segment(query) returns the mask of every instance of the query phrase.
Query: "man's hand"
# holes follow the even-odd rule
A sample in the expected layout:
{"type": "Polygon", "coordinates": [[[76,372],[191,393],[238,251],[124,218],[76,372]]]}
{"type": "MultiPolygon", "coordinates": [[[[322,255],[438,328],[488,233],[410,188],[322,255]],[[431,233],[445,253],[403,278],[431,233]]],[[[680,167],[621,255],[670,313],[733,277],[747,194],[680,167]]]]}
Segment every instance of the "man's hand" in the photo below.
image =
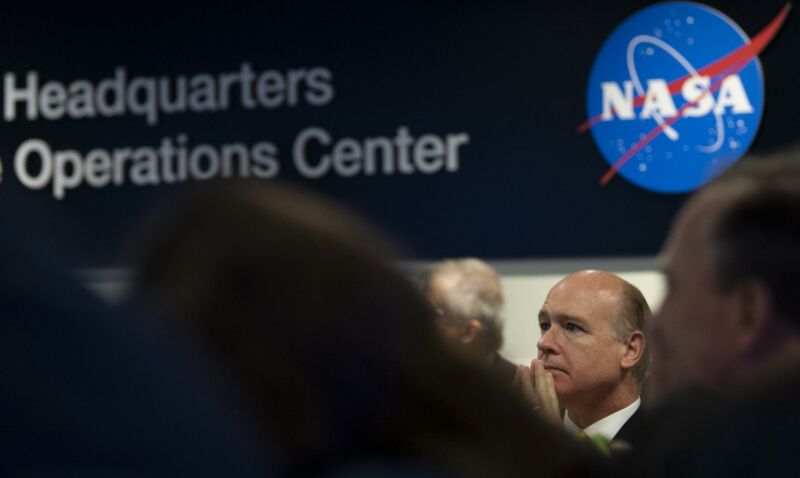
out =
{"type": "Polygon", "coordinates": [[[514,384],[520,391],[525,401],[535,413],[539,414],[546,420],[558,426],[561,424],[561,417],[558,399],[555,392],[553,377],[551,373],[544,371],[542,360],[534,359],[530,367],[523,365],[518,366],[514,384]]]}

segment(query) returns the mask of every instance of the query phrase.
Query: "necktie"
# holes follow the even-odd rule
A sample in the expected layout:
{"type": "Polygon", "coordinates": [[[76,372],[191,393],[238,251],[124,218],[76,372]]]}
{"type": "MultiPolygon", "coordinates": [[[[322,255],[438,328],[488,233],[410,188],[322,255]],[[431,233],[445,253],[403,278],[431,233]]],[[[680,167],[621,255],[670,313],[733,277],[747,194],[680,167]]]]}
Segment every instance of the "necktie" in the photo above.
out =
{"type": "Polygon", "coordinates": [[[610,454],[609,440],[603,435],[595,435],[590,437],[582,429],[578,429],[571,433],[575,439],[579,441],[590,445],[605,456],[610,454]]]}

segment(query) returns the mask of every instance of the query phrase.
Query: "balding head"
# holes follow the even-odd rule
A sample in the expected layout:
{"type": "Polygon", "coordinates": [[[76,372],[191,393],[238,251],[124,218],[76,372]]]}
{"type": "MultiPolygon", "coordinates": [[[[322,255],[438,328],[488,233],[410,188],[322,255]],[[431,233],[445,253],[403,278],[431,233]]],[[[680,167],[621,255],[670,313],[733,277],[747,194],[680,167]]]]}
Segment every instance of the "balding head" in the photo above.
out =
{"type": "Polygon", "coordinates": [[[625,281],[616,275],[607,272],[596,270],[582,270],[566,276],[553,287],[548,294],[548,301],[552,297],[563,298],[581,307],[592,306],[607,307],[611,309],[617,306],[620,300],[625,281]]]}
{"type": "Polygon", "coordinates": [[[647,363],[642,325],[649,310],[643,297],[637,289],[616,275],[601,271],[587,270],[571,274],[560,281],[550,290],[538,316],[542,335],[537,345],[544,368],[553,375],[556,394],[572,418],[579,417],[591,423],[632,403],[638,396],[639,383],[644,376],[647,363]]]}
{"type": "MultiPolygon", "coordinates": [[[[644,331],[645,323],[651,312],[646,300],[640,290],[617,275],[608,272],[597,270],[583,270],[568,275],[553,287],[548,295],[548,299],[555,293],[585,308],[598,308],[603,311],[603,317],[610,321],[614,334],[618,340],[622,341],[632,333],[638,331],[644,331]]],[[[642,357],[634,368],[634,373],[638,383],[642,383],[646,377],[649,360],[649,352],[645,347],[642,357]]]]}

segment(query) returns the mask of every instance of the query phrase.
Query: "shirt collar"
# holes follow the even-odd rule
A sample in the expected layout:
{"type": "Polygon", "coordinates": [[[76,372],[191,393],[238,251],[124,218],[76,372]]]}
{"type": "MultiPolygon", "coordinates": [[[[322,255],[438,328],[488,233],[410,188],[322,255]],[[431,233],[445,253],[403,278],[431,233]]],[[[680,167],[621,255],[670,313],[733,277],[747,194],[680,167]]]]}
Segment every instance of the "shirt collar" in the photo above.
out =
{"type": "MultiPolygon", "coordinates": [[[[632,404],[597,421],[585,428],[583,432],[590,437],[601,435],[607,438],[610,442],[622,427],[640,407],[641,399],[639,396],[632,404]]],[[[572,433],[581,429],[571,419],[566,411],[564,418],[564,428],[567,432],[572,433]]]]}

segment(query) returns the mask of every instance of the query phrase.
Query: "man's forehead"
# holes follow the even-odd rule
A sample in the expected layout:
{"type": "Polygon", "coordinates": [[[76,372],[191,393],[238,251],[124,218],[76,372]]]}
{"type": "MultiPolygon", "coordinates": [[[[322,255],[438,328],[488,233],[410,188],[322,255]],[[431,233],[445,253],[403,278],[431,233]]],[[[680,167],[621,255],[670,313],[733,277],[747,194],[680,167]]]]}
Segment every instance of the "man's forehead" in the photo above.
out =
{"type": "Polygon", "coordinates": [[[597,271],[597,275],[593,274],[574,274],[567,277],[554,286],[550,291],[541,310],[549,315],[559,314],[568,316],[585,317],[594,316],[601,312],[613,312],[618,306],[622,289],[622,280],[615,276],[597,271]]]}
{"type": "Polygon", "coordinates": [[[431,288],[441,290],[450,288],[454,285],[457,278],[452,274],[441,272],[437,272],[431,276],[430,280],[430,284],[431,288]]]}
{"type": "Polygon", "coordinates": [[[573,273],[567,276],[557,283],[551,290],[548,296],[555,295],[566,295],[590,299],[594,297],[613,296],[617,294],[622,290],[624,282],[621,278],[611,273],[595,270],[586,270],[573,273]]]}

